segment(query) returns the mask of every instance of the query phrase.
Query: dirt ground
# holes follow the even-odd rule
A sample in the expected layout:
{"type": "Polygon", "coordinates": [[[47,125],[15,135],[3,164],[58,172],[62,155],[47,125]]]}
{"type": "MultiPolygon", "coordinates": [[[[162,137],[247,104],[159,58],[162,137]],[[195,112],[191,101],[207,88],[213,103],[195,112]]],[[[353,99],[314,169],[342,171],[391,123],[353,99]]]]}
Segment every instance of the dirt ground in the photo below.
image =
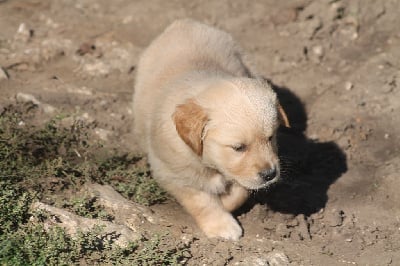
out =
{"type": "Polygon", "coordinates": [[[79,114],[83,119],[96,122],[96,132],[112,149],[135,151],[134,140],[131,133],[132,117],[131,98],[136,65],[140,52],[174,19],[189,17],[216,26],[231,33],[246,50],[261,74],[272,81],[292,124],[292,129],[281,130],[279,139],[284,181],[268,191],[255,194],[245,207],[236,214],[244,229],[244,237],[238,242],[206,239],[186,213],[173,201],[151,207],[156,214],[164,219],[158,230],[171,232],[171,246],[176,240],[189,242],[192,255],[187,264],[194,265],[400,265],[400,144],[400,15],[400,1],[348,0],[313,1],[309,0],[282,1],[278,0],[205,1],[119,0],[112,1],[76,0],[1,0],[0,8],[0,109],[10,102],[33,100],[41,106],[43,118],[58,112],[71,112],[79,114]]]}

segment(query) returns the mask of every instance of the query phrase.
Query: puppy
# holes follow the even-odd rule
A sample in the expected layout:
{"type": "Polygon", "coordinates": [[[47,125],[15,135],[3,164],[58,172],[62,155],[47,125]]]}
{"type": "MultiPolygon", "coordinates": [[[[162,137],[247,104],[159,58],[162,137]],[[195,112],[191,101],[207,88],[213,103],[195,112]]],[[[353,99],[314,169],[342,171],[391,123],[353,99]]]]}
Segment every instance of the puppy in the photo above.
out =
{"type": "Polygon", "coordinates": [[[230,213],[242,205],[248,196],[248,190],[265,188],[279,179],[280,169],[277,153],[276,132],[280,120],[288,127],[287,118],[279,104],[276,95],[268,84],[252,77],[252,74],[244,64],[241,50],[229,34],[197,22],[189,20],[179,20],[170,25],[143,53],[138,64],[133,102],[134,116],[134,132],[141,148],[147,154],[153,175],[162,187],[175,197],[194,218],[199,226],[208,237],[221,237],[226,239],[237,240],[242,234],[242,229],[230,213]]]}

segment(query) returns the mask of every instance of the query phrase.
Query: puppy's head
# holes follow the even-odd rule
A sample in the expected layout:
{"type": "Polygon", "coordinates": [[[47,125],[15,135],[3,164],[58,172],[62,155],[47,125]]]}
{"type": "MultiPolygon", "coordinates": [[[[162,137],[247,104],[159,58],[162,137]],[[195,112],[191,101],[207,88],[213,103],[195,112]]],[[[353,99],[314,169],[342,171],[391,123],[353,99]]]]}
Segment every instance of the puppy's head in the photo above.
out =
{"type": "Polygon", "coordinates": [[[182,140],[201,158],[203,163],[212,168],[216,169],[229,179],[234,180],[243,186],[250,189],[257,189],[265,187],[279,179],[280,172],[279,161],[277,154],[276,132],[280,122],[289,127],[286,115],[278,102],[276,95],[268,85],[259,81],[251,79],[234,79],[234,80],[219,82],[208,88],[195,98],[190,99],[177,107],[173,116],[177,131],[182,140]]]}

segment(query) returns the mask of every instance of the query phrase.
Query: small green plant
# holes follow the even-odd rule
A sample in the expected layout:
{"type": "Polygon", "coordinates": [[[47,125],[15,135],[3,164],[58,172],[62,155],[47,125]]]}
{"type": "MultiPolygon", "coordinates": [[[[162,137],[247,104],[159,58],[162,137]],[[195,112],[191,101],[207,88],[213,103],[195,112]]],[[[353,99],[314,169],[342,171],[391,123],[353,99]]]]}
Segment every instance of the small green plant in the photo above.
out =
{"type": "Polygon", "coordinates": [[[166,197],[166,192],[158,186],[155,180],[150,177],[150,173],[148,168],[135,166],[135,164],[140,158],[135,156],[127,155],[121,156],[114,156],[102,162],[99,167],[100,175],[102,178],[97,182],[103,182],[111,184],[115,189],[125,197],[141,204],[150,205],[165,201],[166,197]]]}
{"type": "MultiPolygon", "coordinates": [[[[167,265],[180,264],[190,256],[187,246],[169,248],[163,237],[157,236],[130,244],[124,248],[114,245],[115,236],[103,234],[100,227],[87,232],[82,232],[73,237],[67,234],[61,227],[46,227],[44,222],[48,219],[47,214],[31,210],[31,206],[34,201],[55,197],[67,190],[78,191],[86,181],[110,184],[126,197],[137,202],[148,205],[163,201],[166,197],[165,192],[159,188],[151,177],[147,168],[137,166],[138,157],[128,155],[118,156],[114,155],[102,160],[96,159],[97,150],[101,147],[89,141],[91,126],[78,122],[72,122],[67,126],[63,125],[63,117],[57,117],[41,125],[35,122],[36,107],[33,103],[7,106],[0,116],[0,265],[46,265],[97,264],[154,265],[167,265]]],[[[93,197],[84,197],[72,199],[61,205],[84,217],[112,220],[112,216],[108,215],[93,197]]]]}
{"type": "Polygon", "coordinates": [[[11,231],[17,230],[20,224],[26,223],[30,216],[29,211],[30,205],[34,196],[34,194],[25,191],[21,188],[11,183],[6,180],[0,180],[0,234],[6,234],[11,231]]]}
{"type": "Polygon", "coordinates": [[[88,218],[100,219],[103,220],[110,221],[114,220],[114,217],[106,212],[103,208],[97,201],[96,197],[82,196],[84,197],[76,197],[72,198],[66,202],[63,203],[61,207],[64,208],[72,210],[75,213],[80,216],[88,218]]]}
{"type": "Polygon", "coordinates": [[[53,227],[46,229],[41,225],[28,224],[9,234],[5,237],[4,235],[0,236],[0,265],[57,265],[86,264],[90,265],[99,264],[130,265],[178,265],[190,258],[190,254],[186,246],[171,248],[162,245],[161,239],[157,234],[149,239],[143,239],[140,241],[128,243],[127,247],[121,247],[114,245],[114,240],[119,236],[111,234],[104,234],[101,227],[95,227],[91,230],[87,232],[79,232],[76,236],[72,237],[59,227],[53,227]]]}
{"type": "Polygon", "coordinates": [[[144,241],[140,246],[141,247],[132,258],[132,263],[135,265],[178,265],[184,263],[187,259],[191,257],[189,250],[187,246],[182,246],[174,248],[167,248],[164,246],[166,241],[166,235],[160,236],[161,235],[156,235],[151,238],[144,241]]]}

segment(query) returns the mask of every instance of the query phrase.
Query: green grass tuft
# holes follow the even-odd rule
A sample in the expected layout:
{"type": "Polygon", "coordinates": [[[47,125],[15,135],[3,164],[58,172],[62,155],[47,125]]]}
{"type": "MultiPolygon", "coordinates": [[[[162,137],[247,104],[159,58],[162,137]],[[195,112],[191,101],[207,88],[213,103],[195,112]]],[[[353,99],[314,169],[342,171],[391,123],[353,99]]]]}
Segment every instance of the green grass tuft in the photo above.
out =
{"type": "MultiPolygon", "coordinates": [[[[57,227],[45,228],[44,221],[50,218],[44,213],[39,213],[29,208],[34,201],[53,198],[67,190],[78,191],[86,181],[112,184],[114,188],[127,198],[142,204],[150,205],[165,200],[166,194],[151,177],[148,169],[136,163],[142,158],[129,155],[113,155],[105,159],[97,159],[96,155],[101,147],[90,141],[91,126],[71,120],[69,126],[65,126],[65,119],[61,116],[54,118],[42,125],[34,123],[37,109],[33,103],[7,106],[0,116],[0,265],[43,265],[102,264],[147,265],[172,265],[181,263],[190,256],[187,247],[169,248],[164,238],[157,236],[130,244],[125,249],[112,244],[117,236],[103,234],[101,228],[95,228],[91,231],[79,234],[73,238],[62,229],[57,227]]],[[[93,197],[81,197],[64,202],[61,207],[67,208],[84,217],[112,220],[114,218],[106,213],[93,197]]]]}
{"type": "Polygon", "coordinates": [[[150,205],[162,202],[166,199],[166,192],[159,187],[155,180],[150,177],[150,172],[148,168],[135,165],[141,158],[134,156],[125,155],[121,156],[115,156],[101,162],[99,168],[101,179],[96,181],[100,183],[108,183],[113,186],[115,190],[122,194],[125,197],[138,203],[145,205],[150,205]]]}
{"type": "Polygon", "coordinates": [[[97,201],[97,197],[82,196],[84,197],[75,197],[62,204],[62,208],[71,210],[71,211],[80,216],[88,218],[97,219],[108,221],[113,221],[114,217],[110,214],[105,211],[101,205],[97,201]]]}
{"type": "Polygon", "coordinates": [[[20,228],[6,236],[0,235],[0,265],[64,265],[79,264],[94,265],[98,264],[105,265],[180,265],[191,257],[187,246],[182,246],[175,248],[169,248],[163,245],[167,239],[156,235],[151,238],[129,243],[126,247],[120,247],[113,245],[114,240],[118,236],[114,234],[104,234],[101,227],[95,227],[91,231],[78,233],[75,237],[71,237],[61,227],[52,227],[46,230],[42,225],[34,225],[30,224],[20,228]]]}

